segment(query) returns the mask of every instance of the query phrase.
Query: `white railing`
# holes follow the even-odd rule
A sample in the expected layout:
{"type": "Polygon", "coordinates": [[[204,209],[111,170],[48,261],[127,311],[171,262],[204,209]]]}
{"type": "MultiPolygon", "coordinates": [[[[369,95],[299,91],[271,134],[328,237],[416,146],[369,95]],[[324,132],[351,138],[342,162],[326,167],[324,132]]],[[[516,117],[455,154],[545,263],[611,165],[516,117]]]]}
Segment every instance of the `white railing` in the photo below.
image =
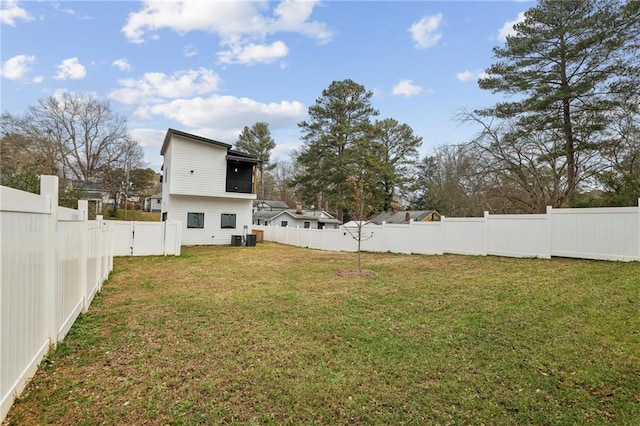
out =
{"type": "MultiPolygon", "coordinates": [[[[364,225],[362,232],[367,239],[362,241],[361,250],[373,252],[387,252],[409,254],[439,254],[448,253],[468,255],[492,255],[512,257],[531,257],[548,258],[555,256],[618,261],[640,261],[640,207],[554,209],[548,206],[546,214],[516,215],[491,215],[486,211],[483,218],[454,218],[442,217],[441,222],[411,222],[407,225],[364,225]]],[[[357,248],[357,243],[347,230],[317,230],[311,229],[253,225],[254,229],[262,230],[266,241],[324,250],[354,252],[357,248]]]]}
{"type": "Polygon", "coordinates": [[[87,220],[87,201],[80,201],[77,210],[58,207],[58,178],[54,176],[41,176],[41,195],[28,193],[0,186],[0,267],[0,422],[5,417],[15,398],[19,395],[47,352],[63,339],[80,313],[87,310],[93,298],[112,270],[113,260],[111,249],[111,226],[99,219],[94,221],[87,220]]]}

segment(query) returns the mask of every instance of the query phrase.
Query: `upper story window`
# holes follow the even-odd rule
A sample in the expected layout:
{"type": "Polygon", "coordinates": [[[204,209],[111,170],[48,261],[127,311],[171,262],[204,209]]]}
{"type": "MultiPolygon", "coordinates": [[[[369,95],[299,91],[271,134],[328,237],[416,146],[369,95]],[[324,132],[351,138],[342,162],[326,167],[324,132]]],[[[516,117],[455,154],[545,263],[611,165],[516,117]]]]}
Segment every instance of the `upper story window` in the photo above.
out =
{"type": "Polygon", "coordinates": [[[254,169],[255,161],[251,159],[245,159],[241,157],[233,156],[227,156],[226,192],[247,193],[249,194],[254,193],[254,169]]]}

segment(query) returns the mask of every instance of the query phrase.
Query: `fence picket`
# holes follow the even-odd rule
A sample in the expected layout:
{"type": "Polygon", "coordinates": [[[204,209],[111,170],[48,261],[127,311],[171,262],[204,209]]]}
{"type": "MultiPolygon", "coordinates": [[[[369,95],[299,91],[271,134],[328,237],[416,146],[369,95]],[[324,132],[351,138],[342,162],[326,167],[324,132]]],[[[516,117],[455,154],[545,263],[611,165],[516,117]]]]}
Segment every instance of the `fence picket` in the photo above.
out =
{"type": "MultiPolygon", "coordinates": [[[[440,222],[411,222],[406,225],[366,225],[362,230],[375,236],[364,242],[361,247],[361,251],[413,254],[438,254],[449,253],[467,255],[492,255],[512,257],[530,257],[547,258],[557,256],[619,261],[640,261],[640,207],[554,209],[548,206],[546,214],[493,215],[486,212],[482,218],[451,218],[443,216],[440,222]]],[[[331,251],[355,251],[358,243],[351,238],[345,238],[343,230],[322,229],[324,230],[253,225],[254,229],[263,230],[264,240],[331,251]]]]}
{"type": "Polygon", "coordinates": [[[0,220],[2,235],[0,246],[0,260],[2,264],[0,275],[0,391],[0,422],[4,419],[15,398],[20,394],[50,348],[62,340],[82,310],[86,311],[92,299],[112,269],[113,255],[110,250],[112,227],[97,221],[87,221],[87,203],[80,201],[77,210],[58,208],[58,178],[54,176],[41,176],[41,194],[32,194],[0,186],[0,220]]]}

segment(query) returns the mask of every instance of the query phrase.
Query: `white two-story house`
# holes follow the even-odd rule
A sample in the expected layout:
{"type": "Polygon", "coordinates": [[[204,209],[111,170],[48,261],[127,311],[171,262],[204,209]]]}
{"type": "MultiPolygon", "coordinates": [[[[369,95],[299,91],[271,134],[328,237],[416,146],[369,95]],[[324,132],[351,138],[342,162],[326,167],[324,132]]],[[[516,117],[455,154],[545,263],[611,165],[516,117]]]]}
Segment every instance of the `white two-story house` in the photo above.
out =
{"type": "Polygon", "coordinates": [[[233,150],[231,145],[173,129],[168,129],[161,150],[164,162],[162,169],[163,190],[162,195],[162,220],[180,220],[182,224],[182,245],[231,245],[232,236],[240,235],[244,236],[252,231],[252,205],[256,197],[256,166],[260,161],[251,155],[233,150]]]}

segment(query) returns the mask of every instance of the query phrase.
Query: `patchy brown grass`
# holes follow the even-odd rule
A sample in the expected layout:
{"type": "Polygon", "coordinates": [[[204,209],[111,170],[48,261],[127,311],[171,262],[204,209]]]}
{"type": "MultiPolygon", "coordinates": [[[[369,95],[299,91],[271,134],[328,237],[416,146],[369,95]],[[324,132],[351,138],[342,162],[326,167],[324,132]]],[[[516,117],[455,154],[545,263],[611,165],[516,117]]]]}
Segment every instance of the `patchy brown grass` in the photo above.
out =
{"type": "Polygon", "coordinates": [[[340,276],[341,271],[355,269],[356,255],[308,250],[266,243],[253,247],[186,247],[181,257],[117,258],[113,274],[87,314],[81,317],[55,352],[48,357],[7,418],[7,424],[499,424],[634,424],[640,416],[640,263],[449,256],[410,256],[362,253],[364,266],[375,273],[371,277],[340,276]]]}

